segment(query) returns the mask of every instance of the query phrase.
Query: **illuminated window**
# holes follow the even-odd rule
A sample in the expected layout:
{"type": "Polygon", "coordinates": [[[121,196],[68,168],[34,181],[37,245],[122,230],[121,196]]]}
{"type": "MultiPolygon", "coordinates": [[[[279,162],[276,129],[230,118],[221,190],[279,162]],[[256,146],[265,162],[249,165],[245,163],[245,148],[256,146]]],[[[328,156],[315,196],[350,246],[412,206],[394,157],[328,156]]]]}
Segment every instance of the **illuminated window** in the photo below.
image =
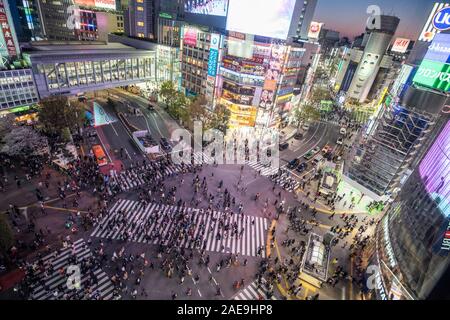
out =
{"type": "Polygon", "coordinates": [[[143,38],[144,36],[144,34],[142,33],[138,33],[137,36],[143,38]]]}
{"type": "Polygon", "coordinates": [[[136,0],[137,3],[143,3],[145,1],[141,0],[136,0]]]}
{"type": "Polygon", "coordinates": [[[144,8],[140,6],[137,6],[137,11],[144,11],[144,8]]]}
{"type": "Polygon", "coordinates": [[[142,26],[143,27],[144,26],[144,22],[140,21],[138,21],[137,24],[138,26],[142,26]]]}

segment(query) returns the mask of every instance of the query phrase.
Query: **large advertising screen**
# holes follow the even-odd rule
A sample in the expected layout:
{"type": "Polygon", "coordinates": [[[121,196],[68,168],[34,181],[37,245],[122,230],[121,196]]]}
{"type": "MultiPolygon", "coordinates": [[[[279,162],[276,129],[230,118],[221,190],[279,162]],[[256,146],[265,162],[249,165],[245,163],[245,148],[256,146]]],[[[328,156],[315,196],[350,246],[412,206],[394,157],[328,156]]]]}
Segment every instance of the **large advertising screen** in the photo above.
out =
{"type": "Polygon", "coordinates": [[[450,34],[439,33],[435,36],[433,42],[429,47],[424,59],[445,63],[450,63],[450,34]]]}
{"type": "Polygon", "coordinates": [[[74,3],[78,5],[83,6],[94,7],[107,9],[116,10],[116,1],[114,0],[74,0],[74,3]]]}
{"type": "Polygon", "coordinates": [[[446,92],[450,91],[450,64],[443,63],[424,59],[419,67],[415,76],[413,80],[414,83],[427,87],[446,92]]]}
{"type": "Polygon", "coordinates": [[[437,235],[433,250],[442,255],[448,255],[450,252],[450,185],[449,181],[450,175],[450,121],[448,121],[419,165],[419,172],[428,193],[435,202],[444,218],[437,235]]]}
{"type": "Polygon", "coordinates": [[[256,4],[254,0],[229,0],[228,16],[226,26],[226,30],[280,39],[287,39],[296,0],[259,0],[256,4]]]}
{"type": "Polygon", "coordinates": [[[227,14],[228,0],[186,0],[184,5],[185,9],[185,12],[189,13],[198,14],[218,16],[223,16],[224,18],[227,14]]]}
{"type": "Polygon", "coordinates": [[[212,27],[221,28],[225,28],[226,24],[227,14],[228,10],[229,0],[185,0],[184,2],[185,20],[188,22],[201,25],[212,27]]]}
{"type": "Polygon", "coordinates": [[[421,41],[427,42],[431,42],[435,36],[435,35],[440,33],[440,30],[436,29],[435,25],[435,19],[438,18],[437,13],[438,13],[444,8],[450,6],[450,4],[449,3],[441,2],[435,2],[432,8],[425,24],[420,35],[418,40],[421,41]]]}

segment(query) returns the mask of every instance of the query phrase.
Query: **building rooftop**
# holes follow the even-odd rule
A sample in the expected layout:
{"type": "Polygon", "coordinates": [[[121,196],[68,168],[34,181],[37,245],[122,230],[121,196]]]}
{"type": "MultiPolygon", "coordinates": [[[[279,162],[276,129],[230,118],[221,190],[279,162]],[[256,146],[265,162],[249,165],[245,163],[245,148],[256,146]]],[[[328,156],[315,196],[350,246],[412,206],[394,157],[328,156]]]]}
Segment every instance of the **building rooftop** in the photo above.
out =
{"type": "Polygon", "coordinates": [[[38,56],[67,55],[101,54],[110,54],[127,52],[128,53],[148,53],[149,50],[136,49],[136,48],[119,43],[113,42],[106,43],[106,42],[88,42],[72,41],[74,42],[67,41],[63,42],[41,41],[28,43],[28,46],[24,47],[24,52],[35,57],[38,56]]]}

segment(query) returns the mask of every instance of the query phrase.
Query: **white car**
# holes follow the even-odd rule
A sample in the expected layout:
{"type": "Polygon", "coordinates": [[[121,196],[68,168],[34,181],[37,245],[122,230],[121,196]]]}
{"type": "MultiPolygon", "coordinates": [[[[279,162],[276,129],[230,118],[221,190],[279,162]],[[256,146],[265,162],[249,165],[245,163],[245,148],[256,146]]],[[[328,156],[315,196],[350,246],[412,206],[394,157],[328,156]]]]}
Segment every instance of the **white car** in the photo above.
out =
{"type": "Polygon", "coordinates": [[[341,145],[343,144],[343,139],[342,138],[338,138],[338,141],[337,139],[336,144],[341,145]]]}
{"type": "Polygon", "coordinates": [[[309,123],[305,123],[302,127],[302,128],[304,131],[308,131],[310,127],[309,123]]]}
{"type": "Polygon", "coordinates": [[[345,135],[346,133],[346,129],[347,128],[344,127],[340,128],[340,133],[341,135],[345,135]]]}

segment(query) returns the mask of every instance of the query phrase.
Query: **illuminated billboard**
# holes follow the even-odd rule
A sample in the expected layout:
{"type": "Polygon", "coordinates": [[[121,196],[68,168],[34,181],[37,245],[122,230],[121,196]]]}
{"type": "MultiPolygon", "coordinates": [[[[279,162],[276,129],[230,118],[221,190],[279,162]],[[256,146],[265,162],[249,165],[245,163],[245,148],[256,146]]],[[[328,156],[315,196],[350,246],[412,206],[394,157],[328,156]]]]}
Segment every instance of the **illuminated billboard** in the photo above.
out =
{"type": "Polygon", "coordinates": [[[435,202],[444,218],[440,228],[438,236],[433,247],[434,251],[442,255],[447,255],[450,251],[450,185],[449,181],[450,173],[450,121],[448,121],[419,165],[419,172],[428,194],[435,202]]]}
{"type": "Polygon", "coordinates": [[[438,26],[439,24],[439,20],[441,16],[436,15],[444,8],[450,6],[450,4],[448,3],[440,2],[436,2],[433,7],[429,15],[420,35],[418,40],[420,41],[431,42],[435,36],[437,34],[441,31],[435,28],[435,22],[438,26]]]}
{"type": "Polygon", "coordinates": [[[116,1],[114,0],[74,0],[74,3],[81,6],[94,7],[107,9],[116,10],[116,1]]]}
{"type": "Polygon", "coordinates": [[[226,30],[280,39],[287,39],[290,27],[296,0],[259,0],[256,5],[255,0],[229,0],[228,15],[226,25],[226,30]]]}
{"type": "Polygon", "coordinates": [[[440,33],[435,36],[433,42],[429,47],[424,59],[444,63],[450,63],[450,34],[440,33]]]}
{"type": "Polygon", "coordinates": [[[183,43],[186,45],[192,46],[196,46],[197,42],[197,36],[198,30],[195,28],[188,27],[184,27],[183,39],[183,43]]]}
{"type": "Polygon", "coordinates": [[[221,16],[226,17],[227,13],[228,4],[228,0],[186,0],[184,5],[185,9],[185,12],[196,14],[210,15],[217,16],[221,16]]]}
{"type": "Polygon", "coordinates": [[[450,64],[443,63],[424,59],[419,67],[413,80],[414,83],[427,87],[446,92],[450,91],[450,64]]]}
{"type": "Polygon", "coordinates": [[[308,38],[313,39],[318,39],[320,34],[320,33],[323,23],[312,21],[309,28],[308,33],[308,38]]]}
{"type": "Polygon", "coordinates": [[[228,0],[184,0],[184,8],[185,20],[189,23],[205,26],[212,27],[221,28],[225,28],[226,24],[227,15],[228,7],[228,0]]]}
{"type": "Polygon", "coordinates": [[[391,50],[392,52],[405,53],[410,43],[410,39],[402,38],[397,38],[394,42],[394,43],[391,50]]]}

